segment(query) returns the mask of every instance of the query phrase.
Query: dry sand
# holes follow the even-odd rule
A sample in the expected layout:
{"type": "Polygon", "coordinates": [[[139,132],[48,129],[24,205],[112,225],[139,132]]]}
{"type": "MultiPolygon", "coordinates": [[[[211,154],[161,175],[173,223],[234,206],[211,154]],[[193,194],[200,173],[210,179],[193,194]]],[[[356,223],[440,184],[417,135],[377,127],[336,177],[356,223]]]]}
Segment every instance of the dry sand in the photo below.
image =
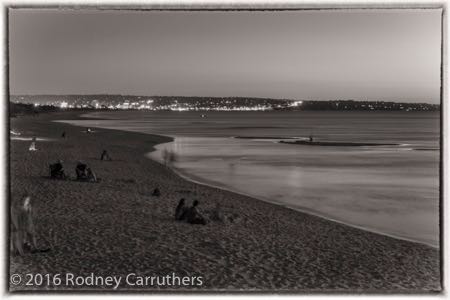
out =
{"type": "MultiPolygon", "coordinates": [[[[191,287],[170,286],[162,287],[154,286],[132,287],[122,282],[117,290],[143,289],[155,291],[161,289],[225,291],[348,292],[417,292],[440,291],[440,251],[427,246],[368,232],[230,192],[189,182],[179,177],[168,168],[143,156],[156,144],[170,140],[165,137],[102,129],[98,129],[92,134],[85,134],[82,128],[48,121],[52,119],[77,118],[75,113],[55,114],[22,117],[11,119],[11,128],[20,131],[23,136],[36,136],[54,139],[46,142],[37,142],[38,152],[29,152],[29,141],[14,140],[10,142],[11,195],[18,198],[26,190],[32,194],[39,246],[45,249],[52,240],[53,247],[50,252],[10,257],[10,272],[23,276],[27,273],[88,275],[125,277],[129,272],[147,276],[163,276],[174,273],[178,276],[203,276],[203,285],[191,287]],[[182,196],[190,202],[195,199],[200,200],[200,209],[207,214],[220,202],[226,215],[233,217],[233,222],[212,222],[206,226],[189,224],[173,221],[174,208],[182,196]],[[62,158],[67,173],[73,177],[76,160],[88,163],[102,180],[98,183],[52,180],[48,178],[48,163],[62,158]],[[114,160],[109,162],[99,160],[102,149],[107,149],[114,160]],[[157,186],[161,191],[161,197],[152,197],[151,192],[157,186]],[[69,139],[59,138],[65,130],[69,139]]],[[[74,289],[113,291],[109,286],[27,286],[22,283],[18,285],[10,285],[10,290],[63,290],[74,289]]]]}

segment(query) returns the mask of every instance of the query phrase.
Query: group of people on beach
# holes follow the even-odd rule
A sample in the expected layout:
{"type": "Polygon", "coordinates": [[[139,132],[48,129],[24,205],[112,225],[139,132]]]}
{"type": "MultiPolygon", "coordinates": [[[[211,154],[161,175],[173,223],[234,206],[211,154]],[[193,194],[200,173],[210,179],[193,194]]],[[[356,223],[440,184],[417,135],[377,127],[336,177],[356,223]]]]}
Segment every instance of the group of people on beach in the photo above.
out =
{"type": "Polygon", "coordinates": [[[180,221],[185,221],[190,224],[197,224],[206,225],[207,223],[206,219],[200,212],[198,208],[199,202],[198,200],[194,200],[191,207],[186,206],[184,197],[179,202],[175,210],[175,220],[180,221]]]}
{"type": "MultiPolygon", "coordinates": [[[[176,207],[174,216],[176,221],[185,221],[190,224],[198,224],[207,225],[207,220],[201,213],[198,208],[199,202],[198,200],[194,200],[191,207],[187,207],[185,198],[181,198],[178,203],[176,207]]],[[[155,197],[161,197],[161,192],[159,188],[155,188],[150,196],[155,197]]]]}
{"type": "MultiPolygon", "coordinates": [[[[24,255],[26,251],[31,253],[40,252],[45,252],[50,251],[50,248],[43,249],[39,249],[37,244],[35,227],[33,219],[33,214],[31,200],[31,196],[26,192],[24,196],[19,200],[17,199],[12,202],[11,207],[11,248],[13,255],[24,255]]],[[[194,200],[191,207],[187,207],[184,197],[179,202],[175,210],[175,221],[184,221],[190,224],[197,224],[206,225],[207,221],[198,208],[199,202],[198,200],[194,200]]],[[[59,164],[58,168],[62,168],[61,160],[55,164],[59,164]]],[[[78,172],[81,172],[81,166],[77,165],[78,172]]],[[[60,169],[61,172],[64,169],[60,169]]]]}
{"type": "MultiPolygon", "coordinates": [[[[76,176],[76,180],[80,181],[93,182],[98,182],[98,178],[92,169],[85,163],[78,161],[75,170],[76,176]]],[[[68,177],[65,173],[62,160],[59,160],[49,165],[50,173],[50,177],[54,179],[61,179],[66,180],[68,177]]],[[[106,160],[111,161],[112,159],[107,150],[103,150],[100,157],[100,160],[106,160]]],[[[66,139],[67,137],[65,130],[60,137],[66,139]]],[[[92,132],[89,127],[85,130],[88,133],[92,132]]],[[[32,144],[35,143],[35,137],[31,146],[35,147],[36,146],[32,144]]]]}
{"type": "MultiPolygon", "coordinates": [[[[31,197],[27,192],[21,200],[16,200],[11,206],[12,237],[11,242],[12,249],[14,254],[22,255],[26,252],[41,252],[51,250],[49,249],[39,250],[37,246],[36,237],[31,204],[31,197]]],[[[199,204],[199,200],[194,200],[191,206],[186,205],[186,201],[183,197],[179,202],[175,210],[175,221],[183,221],[190,224],[197,224],[206,225],[208,222],[198,208],[199,204]]],[[[93,170],[85,162],[78,161],[75,168],[76,178],[77,181],[93,182],[98,182],[99,180],[93,170]]],[[[63,161],[59,159],[55,162],[49,165],[50,177],[54,179],[58,179],[65,180],[69,178],[65,172],[63,161]]],[[[100,161],[111,161],[112,159],[107,150],[102,150],[100,157],[100,161]]],[[[161,192],[157,187],[152,191],[152,196],[157,197],[161,196],[161,192]]],[[[36,151],[36,138],[32,138],[32,143],[30,147],[30,151],[36,151]]],[[[61,138],[66,139],[68,135],[63,131],[61,138]]],[[[92,133],[89,127],[85,133],[92,133]]]]}
{"type": "MultiPolygon", "coordinates": [[[[75,170],[76,176],[76,180],[81,181],[94,182],[98,182],[98,178],[92,169],[85,163],[78,161],[75,170]]],[[[50,173],[50,177],[54,179],[61,179],[66,180],[68,177],[65,173],[62,160],[58,160],[58,161],[54,163],[49,165],[50,173]]]]}
{"type": "MultiPolygon", "coordinates": [[[[24,255],[26,251],[33,253],[38,251],[42,253],[51,249],[38,249],[36,239],[36,235],[33,217],[31,201],[31,196],[26,192],[24,196],[19,199],[12,200],[11,209],[11,249],[13,254],[24,255]]],[[[98,182],[99,180],[93,170],[85,163],[78,161],[75,168],[76,180],[90,182],[98,182]]],[[[68,179],[63,165],[63,161],[59,159],[55,162],[49,165],[50,178],[64,180],[68,179]]],[[[103,150],[100,157],[100,160],[112,160],[107,150],[103,150]]],[[[37,138],[33,137],[28,151],[37,151],[36,142],[37,138]]],[[[61,134],[61,138],[66,139],[67,135],[65,131],[61,134]]],[[[90,128],[86,130],[87,134],[92,132],[90,128]]]]}

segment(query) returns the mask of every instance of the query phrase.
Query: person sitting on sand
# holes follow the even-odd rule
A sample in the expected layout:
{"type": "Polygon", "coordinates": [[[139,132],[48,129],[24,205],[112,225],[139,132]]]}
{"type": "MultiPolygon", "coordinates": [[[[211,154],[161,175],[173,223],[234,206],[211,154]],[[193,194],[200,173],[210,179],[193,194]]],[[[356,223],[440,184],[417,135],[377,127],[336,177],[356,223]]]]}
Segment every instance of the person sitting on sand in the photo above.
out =
{"type": "Polygon", "coordinates": [[[159,197],[161,194],[160,190],[157,188],[155,188],[152,193],[152,196],[159,197]]]}
{"type": "Polygon", "coordinates": [[[87,170],[87,165],[83,163],[80,161],[79,160],[75,169],[76,172],[77,180],[86,180],[88,179],[87,170]]]}
{"type": "Polygon", "coordinates": [[[97,178],[95,173],[91,170],[92,169],[88,167],[86,170],[87,174],[87,180],[90,182],[97,182],[97,178]]]}
{"type": "Polygon", "coordinates": [[[11,206],[11,246],[13,254],[17,254],[24,255],[24,248],[33,251],[37,251],[37,245],[32,210],[31,199],[30,194],[26,193],[22,201],[18,200],[14,201],[11,206]]]}
{"type": "Polygon", "coordinates": [[[50,170],[50,177],[52,178],[61,179],[65,179],[66,177],[62,163],[62,160],[58,160],[56,163],[50,164],[49,168],[50,170]]]}
{"type": "Polygon", "coordinates": [[[108,150],[103,150],[103,151],[101,155],[101,159],[102,161],[105,160],[111,161],[112,160],[107,151],[108,150]]]}
{"type": "Polygon", "coordinates": [[[199,224],[206,225],[206,220],[202,215],[197,208],[197,207],[199,203],[196,199],[193,203],[193,205],[187,210],[186,215],[186,221],[190,224],[199,224]]]}
{"type": "Polygon", "coordinates": [[[185,199],[183,198],[181,198],[175,210],[175,220],[177,220],[179,221],[184,219],[186,215],[188,209],[186,205],[185,204],[185,199]]]}
{"type": "Polygon", "coordinates": [[[91,133],[92,132],[90,128],[86,128],[86,133],[91,133]]]}

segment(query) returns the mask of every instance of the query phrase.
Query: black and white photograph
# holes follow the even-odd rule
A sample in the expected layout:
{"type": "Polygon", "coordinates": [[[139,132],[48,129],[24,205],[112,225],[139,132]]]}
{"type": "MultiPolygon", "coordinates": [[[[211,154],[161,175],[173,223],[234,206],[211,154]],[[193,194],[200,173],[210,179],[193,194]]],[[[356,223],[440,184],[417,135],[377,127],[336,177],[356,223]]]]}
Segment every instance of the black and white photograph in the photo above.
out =
{"type": "Polygon", "coordinates": [[[7,240],[6,288],[8,293],[175,293],[380,294],[439,294],[443,292],[443,131],[443,85],[444,5],[331,7],[321,6],[290,8],[212,8],[72,5],[44,6],[4,6],[5,21],[6,67],[7,188],[5,221],[7,240]]]}

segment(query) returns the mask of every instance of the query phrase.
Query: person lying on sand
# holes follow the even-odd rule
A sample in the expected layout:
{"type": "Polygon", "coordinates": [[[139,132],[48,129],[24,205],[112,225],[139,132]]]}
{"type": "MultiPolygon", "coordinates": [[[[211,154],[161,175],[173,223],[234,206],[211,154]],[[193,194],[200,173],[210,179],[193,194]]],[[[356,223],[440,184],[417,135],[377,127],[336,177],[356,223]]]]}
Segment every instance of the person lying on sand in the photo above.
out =
{"type": "Polygon", "coordinates": [[[192,224],[200,224],[205,225],[207,224],[206,220],[199,211],[197,207],[199,203],[196,199],[193,203],[193,205],[187,210],[186,215],[186,219],[187,223],[192,224]]]}
{"type": "Polygon", "coordinates": [[[50,172],[50,176],[51,178],[60,179],[66,179],[66,177],[62,163],[62,161],[60,160],[56,161],[58,162],[49,165],[50,172]]]}
{"type": "Polygon", "coordinates": [[[103,150],[103,151],[101,155],[101,159],[102,161],[105,160],[111,161],[112,160],[107,151],[108,150],[103,150]]]}
{"type": "Polygon", "coordinates": [[[175,220],[177,220],[179,221],[184,219],[186,215],[188,208],[185,204],[185,200],[183,197],[179,202],[175,210],[175,220]]]}
{"type": "Polygon", "coordinates": [[[11,246],[13,254],[17,254],[24,255],[24,249],[28,248],[31,252],[32,250],[36,251],[37,249],[35,230],[33,219],[32,207],[31,202],[31,198],[29,194],[25,193],[24,199],[12,201],[11,210],[11,246]]]}

